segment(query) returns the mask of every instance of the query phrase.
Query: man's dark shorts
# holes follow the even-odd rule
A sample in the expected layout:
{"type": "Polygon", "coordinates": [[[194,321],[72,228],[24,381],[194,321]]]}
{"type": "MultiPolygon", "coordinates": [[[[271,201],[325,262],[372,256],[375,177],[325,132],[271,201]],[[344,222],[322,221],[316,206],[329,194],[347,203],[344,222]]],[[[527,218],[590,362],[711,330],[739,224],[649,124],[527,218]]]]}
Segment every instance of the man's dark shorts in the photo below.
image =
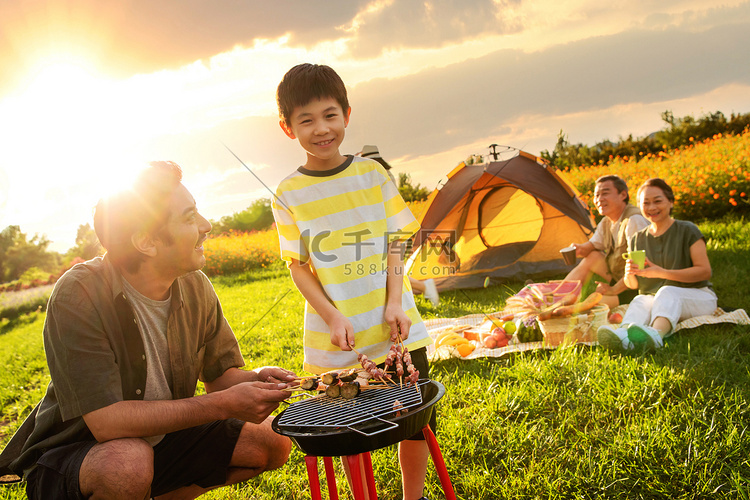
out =
{"type": "MultiPolygon", "coordinates": [[[[426,352],[426,348],[420,348],[410,353],[412,358],[412,362],[414,366],[419,372],[419,378],[422,379],[429,378],[429,365],[426,352]]],[[[433,432],[436,432],[436,412],[433,406],[429,425],[433,432]]],[[[424,440],[425,438],[421,430],[418,432],[407,440],[424,440]]],[[[383,368],[385,364],[380,364],[379,367],[383,368]]]]}
{"type": "MultiPolygon", "coordinates": [[[[151,497],[155,497],[188,485],[195,484],[205,488],[225,484],[228,467],[242,427],[245,423],[233,418],[183,430],[168,434],[154,448],[154,478],[152,485],[151,497]]],[[[82,499],[79,483],[79,471],[84,458],[96,442],[89,441],[74,443],[50,450],[40,457],[35,468],[28,474],[26,492],[30,500],[82,499]]]]}

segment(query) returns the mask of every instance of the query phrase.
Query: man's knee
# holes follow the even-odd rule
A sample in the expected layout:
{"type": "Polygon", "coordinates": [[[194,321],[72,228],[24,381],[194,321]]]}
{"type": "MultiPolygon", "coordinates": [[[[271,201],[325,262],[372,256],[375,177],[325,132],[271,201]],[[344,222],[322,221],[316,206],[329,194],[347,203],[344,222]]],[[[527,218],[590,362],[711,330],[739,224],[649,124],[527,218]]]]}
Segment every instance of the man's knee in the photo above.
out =
{"type": "Polygon", "coordinates": [[[258,425],[249,423],[245,423],[236,446],[231,465],[256,468],[262,471],[268,471],[280,468],[286,463],[291,452],[292,443],[290,439],[273,431],[270,426],[271,416],[263,423],[258,425]]]}
{"type": "Polygon", "coordinates": [[[80,478],[80,488],[82,493],[87,496],[96,493],[103,494],[105,498],[111,492],[117,492],[117,496],[111,496],[111,498],[142,498],[148,493],[153,479],[153,472],[154,456],[152,447],[143,439],[135,438],[124,438],[97,444],[89,452],[81,465],[80,478]]]}
{"type": "Polygon", "coordinates": [[[288,460],[291,450],[292,444],[290,439],[284,436],[279,435],[278,444],[273,449],[274,453],[269,458],[267,470],[273,470],[282,467],[288,460]]]}
{"type": "Polygon", "coordinates": [[[574,268],[568,274],[567,279],[575,279],[581,281],[589,279],[590,275],[595,273],[607,279],[611,279],[611,273],[607,265],[605,257],[599,250],[592,250],[587,256],[582,258],[574,268]]]}
{"type": "Polygon", "coordinates": [[[272,434],[267,435],[266,450],[267,450],[264,470],[268,471],[280,468],[286,463],[291,452],[292,443],[288,437],[273,432],[272,434]]]}

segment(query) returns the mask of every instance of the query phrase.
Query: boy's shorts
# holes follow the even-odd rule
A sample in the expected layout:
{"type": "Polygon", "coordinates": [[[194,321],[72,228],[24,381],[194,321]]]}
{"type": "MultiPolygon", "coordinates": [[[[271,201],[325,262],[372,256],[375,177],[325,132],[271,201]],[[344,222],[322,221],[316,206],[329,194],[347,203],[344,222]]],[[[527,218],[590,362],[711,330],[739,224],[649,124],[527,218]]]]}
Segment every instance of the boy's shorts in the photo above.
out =
{"type": "MultiPolygon", "coordinates": [[[[412,359],[412,363],[419,372],[420,376],[418,377],[421,379],[429,378],[429,365],[426,352],[426,348],[421,348],[410,352],[412,359]]],[[[436,431],[436,410],[433,406],[429,424],[434,434],[436,431]]],[[[425,440],[423,433],[420,431],[407,440],[425,440]]],[[[379,367],[383,368],[385,364],[380,364],[379,367]]]]}
{"type": "MultiPolygon", "coordinates": [[[[234,419],[218,421],[168,434],[154,448],[154,478],[152,484],[151,496],[155,497],[192,484],[196,484],[204,488],[221,485],[226,482],[228,467],[244,422],[234,419]]],[[[40,457],[35,468],[27,475],[27,497],[32,500],[85,499],[80,491],[79,476],[81,465],[87,454],[96,443],[95,441],[87,441],[73,443],[49,450],[40,457]]]]}

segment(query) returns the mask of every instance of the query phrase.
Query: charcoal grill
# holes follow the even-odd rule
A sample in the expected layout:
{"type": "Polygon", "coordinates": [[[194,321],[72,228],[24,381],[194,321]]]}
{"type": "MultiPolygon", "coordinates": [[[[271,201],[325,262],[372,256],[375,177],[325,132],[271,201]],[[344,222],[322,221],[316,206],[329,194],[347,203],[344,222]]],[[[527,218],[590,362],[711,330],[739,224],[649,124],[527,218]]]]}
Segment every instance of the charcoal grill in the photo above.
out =
{"type": "Polygon", "coordinates": [[[440,383],[426,379],[419,381],[416,387],[412,384],[396,385],[363,390],[361,394],[352,399],[322,395],[293,403],[273,420],[272,427],[275,432],[289,437],[306,453],[317,456],[342,456],[363,453],[394,444],[410,437],[418,432],[428,423],[433,411],[433,406],[445,393],[445,388],[440,383]],[[400,409],[399,415],[395,409],[397,402],[400,409]]]}
{"type": "Polygon", "coordinates": [[[324,457],[326,474],[330,498],[337,499],[335,480],[331,456],[346,456],[353,476],[353,493],[355,499],[365,498],[357,460],[360,453],[365,467],[365,477],[370,499],[377,499],[369,452],[400,442],[422,431],[424,435],[447,500],[457,500],[437,441],[428,424],[434,410],[434,405],[445,395],[445,387],[438,382],[423,378],[415,385],[398,385],[362,391],[360,395],[348,400],[341,397],[334,398],[322,395],[293,403],[273,420],[272,427],[275,432],[290,437],[306,455],[305,459],[313,500],[321,500],[320,485],[317,470],[317,457],[324,457]],[[399,413],[394,407],[397,400],[399,404],[399,413]]]}

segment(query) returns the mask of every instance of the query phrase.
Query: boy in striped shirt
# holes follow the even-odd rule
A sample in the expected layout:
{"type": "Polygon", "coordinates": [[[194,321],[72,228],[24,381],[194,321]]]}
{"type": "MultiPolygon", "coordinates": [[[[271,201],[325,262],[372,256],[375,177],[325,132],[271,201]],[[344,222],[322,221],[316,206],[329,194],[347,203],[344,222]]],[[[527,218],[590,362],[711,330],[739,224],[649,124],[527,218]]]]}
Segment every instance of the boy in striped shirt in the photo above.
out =
{"type": "MultiPolygon", "coordinates": [[[[381,364],[399,334],[411,352],[415,366],[424,378],[429,374],[425,347],[432,342],[418,312],[404,269],[402,245],[420,227],[381,165],[373,160],[340,154],[339,148],[344,138],[351,111],[343,82],[329,66],[301,64],[288,71],[277,89],[281,128],[289,138],[298,140],[306,154],[307,162],[279,183],[272,205],[280,241],[282,259],[287,262],[293,281],[306,300],[304,332],[304,369],[313,373],[358,366],[357,355],[352,348],[381,364]]],[[[429,452],[421,433],[400,444],[399,451],[405,500],[421,499],[429,452]]]]}

